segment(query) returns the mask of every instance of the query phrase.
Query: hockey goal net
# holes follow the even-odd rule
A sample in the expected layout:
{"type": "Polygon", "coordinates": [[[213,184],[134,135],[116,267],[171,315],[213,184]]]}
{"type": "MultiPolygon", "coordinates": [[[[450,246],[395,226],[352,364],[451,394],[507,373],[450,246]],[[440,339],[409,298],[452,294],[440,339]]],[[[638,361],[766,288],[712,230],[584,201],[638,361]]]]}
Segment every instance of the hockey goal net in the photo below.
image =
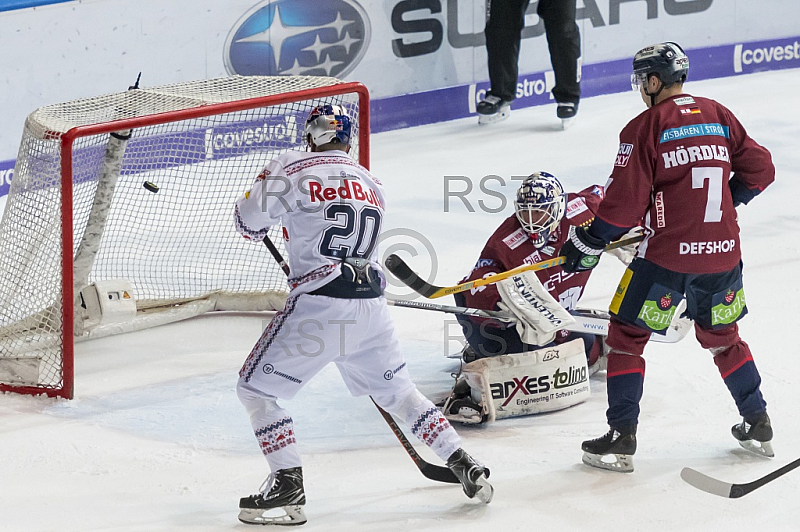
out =
{"type": "MultiPolygon", "coordinates": [[[[365,86],[326,77],[304,76],[265,77],[235,76],[121,92],[39,108],[27,118],[10,192],[0,227],[0,390],[72,398],[74,343],[78,340],[131,331],[190,317],[210,310],[266,310],[282,308],[288,289],[284,275],[266,248],[243,240],[234,229],[233,202],[248,188],[267,161],[288,150],[303,149],[304,120],[312,107],[326,103],[345,105],[354,121],[351,155],[366,167],[369,163],[369,98],[365,86]]],[[[271,240],[282,247],[279,229],[274,229],[271,240]]]]}

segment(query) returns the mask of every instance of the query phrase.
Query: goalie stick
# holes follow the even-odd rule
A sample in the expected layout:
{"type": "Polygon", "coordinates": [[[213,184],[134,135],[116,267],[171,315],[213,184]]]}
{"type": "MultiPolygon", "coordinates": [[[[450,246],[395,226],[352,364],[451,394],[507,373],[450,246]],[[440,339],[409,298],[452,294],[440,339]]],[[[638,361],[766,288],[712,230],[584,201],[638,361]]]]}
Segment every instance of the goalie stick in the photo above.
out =
{"type": "MultiPolygon", "coordinates": [[[[393,417],[379,405],[370,397],[373,403],[398,439],[407,453],[423,475],[427,478],[435,481],[447,483],[460,484],[459,480],[449,468],[432,464],[426,461],[418,454],[393,417]]],[[[290,270],[289,266],[280,252],[271,240],[267,234],[263,242],[288,278],[290,274],[290,270]]]]}
{"type": "MultiPolygon", "coordinates": [[[[386,299],[388,304],[401,307],[414,308],[493,319],[505,322],[515,321],[516,317],[509,312],[471,308],[467,307],[440,305],[433,303],[386,299]]],[[[607,336],[609,321],[608,317],[597,316],[587,309],[578,309],[573,315],[574,322],[563,327],[563,330],[607,336]]],[[[692,325],[691,320],[676,318],[669,326],[664,334],[651,333],[651,340],[660,343],[675,343],[680,341],[685,337],[692,325]]],[[[415,279],[423,283],[419,276],[403,263],[406,276],[398,278],[420,294],[425,295],[413,285],[415,279]]]]}
{"type": "MultiPolygon", "coordinates": [[[[531,265],[525,265],[484,278],[446,287],[433,285],[422,279],[415,273],[410,268],[402,259],[394,254],[390,254],[385,261],[386,268],[405,284],[425,297],[433,299],[494,283],[523,272],[541,270],[560,265],[565,263],[565,258],[560,256],[531,265]]],[[[644,235],[638,235],[633,237],[616,241],[605,246],[605,252],[614,249],[638,242],[644,239],[644,235]]]]}
{"type": "Polygon", "coordinates": [[[476,317],[494,319],[503,322],[512,322],[516,320],[515,316],[509,312],[502,311],[486,310],[474,308],[455,306],[441,305],[433,303],[392,299],[386,298],[389,305],[406,308],[410,308],[456,314],[461,314],[476,317]]]}
{"type": "MultiPolygon", "coordinates": [[[[461,314],[475,317],[488,318],[508,323],[517,319],[512,313],[503,311],[486,310],[467,307],[439,305],[433,303],[386,299],[389,305],[401,307],[435,311],[454,314],[461,314]]],[[[563,326],[563,330],[582,333],[590,333],[607,337],[608,333],[609,318],[594,315],[588,310],[577,309],[576,314],[572,315],[574,322],[563,326]]],[[[650,336],[652,341],[663,343],[675,343],[681,341],[687,333],[691,325],[691,321],[674,320],[663,335],[654,333],[650,336]]]]}
{"type": "Polygon", "coordinates": [[[736,483],[728,483],[714,478],[687,467],[682,470],[680,475],[683,480],[694,487],[703,491],[726,498],[740,498],[800,466],[800,459],[798,459],[752,482],[738,484],[736,483]]]}

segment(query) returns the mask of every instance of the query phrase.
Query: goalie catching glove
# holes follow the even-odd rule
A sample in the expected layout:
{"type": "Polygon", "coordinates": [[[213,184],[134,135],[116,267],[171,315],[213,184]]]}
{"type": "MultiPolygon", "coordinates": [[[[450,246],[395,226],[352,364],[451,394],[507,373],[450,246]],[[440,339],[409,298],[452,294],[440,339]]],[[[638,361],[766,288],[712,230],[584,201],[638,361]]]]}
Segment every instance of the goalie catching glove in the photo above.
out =
{"type": "Polygon", "coordinates": [[[497,304],[501,309],[512,313],[516,318],[516,329],[522,341],[526,344],[541,346],[547,345],[554,340],[556,332],[575,322],[573,318],[549,293],[543,286],[533,271],[528,271],[497,282],[497,288],[502,300],[497,304]]]}

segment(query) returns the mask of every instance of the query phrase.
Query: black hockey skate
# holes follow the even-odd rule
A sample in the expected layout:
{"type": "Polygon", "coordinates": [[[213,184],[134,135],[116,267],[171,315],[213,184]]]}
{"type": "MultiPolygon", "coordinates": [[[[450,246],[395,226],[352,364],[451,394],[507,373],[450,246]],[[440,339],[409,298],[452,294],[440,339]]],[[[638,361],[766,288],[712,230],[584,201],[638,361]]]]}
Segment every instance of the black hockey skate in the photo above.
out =
{"type": "Polygon", "coordinates": [[[562,128],[567,129],[572,123],[578,111],[578,103],[568,102],[559,102],[557,105],[557,117],[562,120],[562,128]]]}
{"type": "Polygon", "coordinates": [[[732,435],[737,439],[741,447],[756,454],[768,457],[774,457],[774,452],[771,443],[773,432],[770,419],[766,412],[763,413],[750,419],[744,418],[742,422],[736,425],[731,428],[732,435]]]}
{"type": "Polygon", "coordinates": [[[494,95],[487,95],[485,99],[478,103],[477,110],[479,117],[479,124],[484,125],[498,122],[507,118],[510,116],[510,109],[511,101],[504,100],[494,95]]]}
{"type": "Polygon", "coordinates": [[[488,414],[485,413],[483,407],[472,398],[470,387],[465,378],[461,377],[457,379],[453,389],[447,398],[435,405],[440,408],[447,419],[452,422],[458,422],[468,424],[479,424],[485,422],[488,418],[488,414]]]}
{"type": "Polygon", "coordinates": [[[262,486],[260,493],[241,499],[239,504],[240,512],[238,517],[241,522],[249,524],[290,526],[304,524],[307,520],[304,514],[303,507],[306,501],[303,486],[302,467],[296,467],[288,469],[279,470],[269,476],[262,486]]]}
{"type": "Polygon", "coordinates": [[[613,427],[603,436],[595,439],[584,441],[581,446],[584,453],[582,459],[583,463],[595,467],[612,471],[623,472],[633,472],[632,456],[635,452],[637,447],[636,436],[636,425],[617,429],[613,427]]]}
{"type": "Polygon", "coordinates": [[[461,482],[465,494],[470,498],[477,497],[483,503],[487,504],[492,501],[493,491],[493,487],[489,484],[488,479],[490,472],[488,468],[479,464],[468,454],[463,449],[459,449],[450,456],[447,461],[447,466],[461,482]]]}
{"type": "Polygon", "coordinates": [[[474,401],[468,396],[466,397],[447,399],[442,407],[442,411],[447,419],[452,422],[458,422],[466,424],[478,424],[483,423],[488,419],[488,415],[484,413],[483,407],[474,401]]]}

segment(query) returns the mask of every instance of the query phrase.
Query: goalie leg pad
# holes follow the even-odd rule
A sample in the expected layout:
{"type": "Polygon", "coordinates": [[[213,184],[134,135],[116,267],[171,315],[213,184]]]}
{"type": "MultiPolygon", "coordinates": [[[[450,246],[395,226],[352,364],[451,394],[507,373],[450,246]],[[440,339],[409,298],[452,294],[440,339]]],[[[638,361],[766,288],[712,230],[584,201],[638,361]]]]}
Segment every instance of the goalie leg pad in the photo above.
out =
{"type": "Polygon", "coordinates": [[[472,392],[472,399],[482,406],[485,421],[559,410],[585,401],[590,395],[589,377],[583,340],[577,339],[566,343],[533,351],[478,360],[464,366],[462,373],[472,392]]]}

